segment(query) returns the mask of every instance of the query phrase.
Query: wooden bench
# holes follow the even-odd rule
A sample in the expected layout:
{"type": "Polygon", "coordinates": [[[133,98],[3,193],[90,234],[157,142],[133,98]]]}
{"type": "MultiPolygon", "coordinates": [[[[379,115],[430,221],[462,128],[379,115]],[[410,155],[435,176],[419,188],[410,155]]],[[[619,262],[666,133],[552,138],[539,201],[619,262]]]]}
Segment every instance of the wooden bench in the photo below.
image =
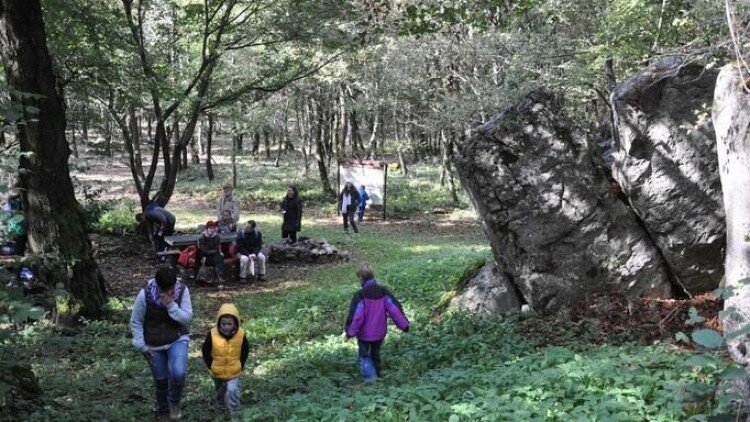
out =
{"type": "Polygon", "coordinates": [[[167,250],[156,252],[157,261],[163,261],[168,262],[171,266],[176,267],[178,260],[179,256],[181,252],[179,249],[167,249],[167,250]]]}

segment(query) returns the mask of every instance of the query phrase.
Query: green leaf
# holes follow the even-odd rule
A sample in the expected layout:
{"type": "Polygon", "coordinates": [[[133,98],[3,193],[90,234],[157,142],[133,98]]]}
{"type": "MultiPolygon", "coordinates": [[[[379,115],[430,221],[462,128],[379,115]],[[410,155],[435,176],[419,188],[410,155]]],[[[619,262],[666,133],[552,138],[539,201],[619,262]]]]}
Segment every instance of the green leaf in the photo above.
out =
{"type": "Polygon", "coordinates": [[[691,367],[703,367],[707,365],[715,364],[715,359],[709,357],[704,355],[694,355],[684,361],[684,364],[691,367]]]}
{"type": "Polygon", "coordinates": [[[747,372],[742,368],[732,366],[724,369],[718,376],[723,380],[735,380],[744,379],[748,377],[747,372]]]}
{"type": "Polygon", "coordinates": [[[723,343],[723,337],[717,331],[709,329],[702,329],[696,331],[692,333],[692,338],[695,342],[704,347],[709,348],[716,348],[720,347],[723,343]]]}
{"type": "Polygon", "coordinates": [[[705,322],[705,318],[699,315],[697,310],[695,307],[691,307],[688,312],[689,317],[687,321],[686,320],[686,324],[692,325],[699,324],[705,322]]]}
{"type": "Polygon", "coordinates": [[[28,314],[31,319],[38,320],[42,318],[44,316],[45,312],[44,308],[36,306],[29,308],[28,314]]]}
{"type": "Polygon", "coordinates": [[[681,331],[675,334],[675,336],[676,340],[682,342],[686,344],[690,344],[691,342],[690,338],[683,332],[681,331]]]}

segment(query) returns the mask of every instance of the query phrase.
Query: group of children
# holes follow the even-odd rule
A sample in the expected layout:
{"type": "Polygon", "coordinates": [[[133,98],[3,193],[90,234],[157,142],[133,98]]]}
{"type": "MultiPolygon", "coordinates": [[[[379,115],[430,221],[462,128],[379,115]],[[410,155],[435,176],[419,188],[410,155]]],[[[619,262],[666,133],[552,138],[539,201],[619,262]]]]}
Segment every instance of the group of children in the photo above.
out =
{"type": "Polygon", "coordinates": [[[214,265],[217,280],[224,278],[224,257],[233,257],[237,259],[239,266],[239,275],[240,281],[251,279],[266,280],[266,258],[262,251],[263,241],[262,234],[254,220],[247,221],[244,227],[238,231],[239,213],[239,202],[233,194],[231,184],[223,188],[224,193],[219,200],[217,208],[217,221],[211,220],[206,223],[196,246],[193,250],[194,256],[185,258],[184,262],[180,262],[185,266],[193,268],[193,276],[196,280],[205,259],[214,265]],[[222,244],[221,234],[237,233],[236,238],[233,244],[222,244]]]}
{"type": "MultiPolygon", "coordinates": [[[[176,272],[172,267],[162,267],[157,270],[156,276],[137,294],[130,322],[134,346],[144,355],[151,369],[155,387],[155,405],[153,409],[159,419],[179,420],[182,415],[180,404],[187,371],[187,352],[189,339],[188,324],[192,318],[192,307],[188,288],[177,279],[176,272]]],[[[357,338],[359,360],[372,362],[377,377],[381,376],[381,364],[380,349],[387,332],[387,320],[389,316],[400,330],[408,333],[410,324],[395,296],[376,281],[373,270],[368,263],[361,263],[356,272],[361,288],[352,299],[345,326],[345,339],[357,338]]],[[[227,303],[220,305],[215,325],[206,336],[201,349],[204,361],[214,382],[217,404],[220,411],[235,414],[240,411],[241,391],[240,378],[249,354],[249,343],[245,332],[241,326],[240,312],[234,304],[227,303]]]]}

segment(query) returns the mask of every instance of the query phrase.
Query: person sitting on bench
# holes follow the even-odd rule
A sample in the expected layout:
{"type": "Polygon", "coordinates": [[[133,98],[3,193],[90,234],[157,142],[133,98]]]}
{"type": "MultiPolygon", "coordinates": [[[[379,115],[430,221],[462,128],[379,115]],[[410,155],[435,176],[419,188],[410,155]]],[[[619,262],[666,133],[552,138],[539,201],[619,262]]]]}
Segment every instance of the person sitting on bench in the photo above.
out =
{"type": "Polygon", "coordinates": [[[249,220],[244,230],[238,234],[236,241],[237,250],[240,255],[240,280],[251,278],[256,278],[262,281],[266,280],[266,258],[262,251],[263,242],[261,233],[258,229],[255,221],[249,220]],[[258,270],[256,274],[256,262],[258,270]]]}
{"type": "Polygon", "coordinates": [[[227,210],[223,210],[221,219],[218,221],[219,233],[223,234],[236,232],[237,228],[237,224],[232,218],[231,211],[227,210]]]}
{"type": "Polygon", "coordinates": [[[218,224],[214,221],[208,221],[198,241],[198,247],[193,277],[197,280],[199,271],[204,257],[214,263],[216,273],[216,277],[214,281],[219,282],[223,277],[223,257],[221,253],[221,241],[218,229],[218,224]]]}

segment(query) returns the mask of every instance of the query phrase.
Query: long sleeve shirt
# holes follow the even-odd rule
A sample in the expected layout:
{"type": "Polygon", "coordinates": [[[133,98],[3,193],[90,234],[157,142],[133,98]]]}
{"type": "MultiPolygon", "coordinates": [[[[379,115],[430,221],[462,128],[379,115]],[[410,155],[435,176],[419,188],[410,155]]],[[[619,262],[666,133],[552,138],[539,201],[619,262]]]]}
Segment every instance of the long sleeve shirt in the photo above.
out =
{"type": "MultiPolygon", "coordinates": [[[[148,350],[165,350],[169,348],[171,344],[155,347],[150,347],[145,344],[143,327],[146,313],[146,298],[144,289],[141,289],[136,298],[130,320],[130,326],[133,337],[132,343],[139,351],[144,352],[148,350]]],[[[193,314],[191,300],[189,291],[186,286],[179,305],[173,301],[167,308],[170,318],[181,324],[186,325],[191,321],[193,314]]],[[[189,341],[189,334],[185,334],[176,341],[189,341]]]]}

